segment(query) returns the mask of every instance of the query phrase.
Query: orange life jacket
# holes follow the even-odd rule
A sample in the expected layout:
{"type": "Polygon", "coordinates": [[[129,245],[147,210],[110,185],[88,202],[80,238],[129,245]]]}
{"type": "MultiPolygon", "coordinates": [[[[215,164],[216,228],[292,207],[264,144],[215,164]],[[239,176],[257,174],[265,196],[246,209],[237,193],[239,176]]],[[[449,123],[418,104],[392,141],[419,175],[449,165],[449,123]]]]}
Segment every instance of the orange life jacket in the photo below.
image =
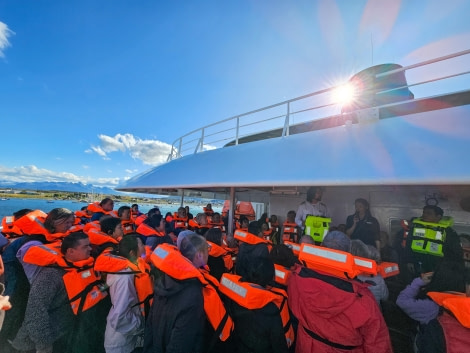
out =
{"type": "Polygon", "coordinates": [[[80,218],[91,218],[91,215],[86,212],[87,211],[78,210],[76,211],[75,212],[75,217],[79,219],[80,222],[80,218]]]}
{"type": "Polygon", "coordinates": [[[28,235],[39,234],[44,235],[47,241],[52,242],[62,239],[70,233],[70,231],[63,233],[50,233],[44,226],[44,222],[47,216],[47,214],[40,210],[35,210],[21,217],[15,221],[15,226],[17,226],[24,234],[28,235]]]}
{"type": "Polygon", "coordinates": [[[366,258],[359,257],[357,256],[353,256],[355,266],[361,274],[372,275],[374,276],[378,274],[377,264],[374,260],[366,258]]]}
{"type": "Polygon", "coordinates": [[[210,228],[209,224],[205,225],[201,225],[194,219],[189,219],[188,222],[188,227],[193,230],[198,229],[206,228],[206,229],[210,228]]]}
{"type": "Polygon", "coordinates": [[[287,286],[288,280],[291,274],[291,270],[288,268],[278,264],[274,264],[275,270],[275,282],[285,286],[287,286]]]}
{"type": "Polygon", "coordinates": [[[386,262],[382,262],[376,266],[379,274],[384,278],[386,278],[398,275],[400,272],[399,267],[397,263],[386,262]]]}
{"type": "Polygon", "coordinates": [[[297,239],[298,233],[298,227],[296,223],[291,223],[287,221],[283,223],[283,233],[282,240],[285,241],[294,241],[297,239]]]}
{"type": "Polygon", "coordinates": [[[219,288],[221,292],[241,306],[247,309],[260,309],[273,302],[279,309],[285,334],[287,345],[290,347],[294,341],[295,337],[293,328],[290,321],[290,316],[287,304],[287,294],[284,290],[276,288],[265,288],[255,284],[247,282],[242,282],[240,276],[232,274],[224,273],[221,279],[219,288]]]}
{"type": "Polygon", "coordinates": [[[86,234],[90,229],[94,228],[95,229],[101,230],[101,227],[99,221],[96,220],[96,221],[86,223],[84,226],[83,230],[86,234]]]}
{"type": "Polygon", "coordinates": [[[15,225],[15,217],[13,216],[4,216],[2,220],[2,231],[6,236],[11,238],[16,237],[23,235],[23,233],[19,227],[15,225]]]}
{"type": "Polygon", "coordinates": [[[301,245],[301,249],[299,255],[299,260],[307,267],[319,271],[327,273],[337,277],[350,279],[355,277],[362,271],[355,265],[354,258],[350,253],[304,243],[301,245]]]}
{"type": "Polygon", "coordinates": [[[182,218],[178,217],[178,213],[174,213],[173,215],[174,227],[176,229],[181,229],[183,230],[188,228],[188,217],[186,217],[182,218]]]}
{"type": "Polygon", "coordinates": [[[203,211],[206,215],[211,216],[213,215],[214,211],[211,209],[207,209],[207,207],[203,207],[203,211]]]}
{"type": "Polygon", "coordinates": [[[206,242],[211,246],[209,252],[209,256],[216,257],[222,257],[226,270],[231,271],[233,268],[233,263],[232,254],[221,246],[209,241],[206,242]]]}
{"type": "Polygon", "coordinates": [[[116,239],[98,229],[94,228],[90,228],[85,232],[88,236],[90,240],[90,244],[98,246],[102,245],[106,243],[119,244],[119,241],[116,239]]]}
{"type": "Polygon", "coordinates": [[[121,223],[124,235],[125,234],[129,234],[134,232],[134,225],[133,221],[127,220],[122,220],[121,223]]]}
{"type": "Polygon", "coordinates": [[[139,302],[136,304],[140,306],[142,316],[147,317],[153,298],[153,286],[150,274],[150,266],[146,263],[144,259],[140,258],[137,259],[137,265],[125,258],[108,252],[109,253],[103,253],[97,257],[94,268],[98,271],[110,274],[127,275],[134,275],[134,283],[139,302]],[[130,271],[122,271],[126,269],[130,271]]]}
{"type": "Polygon", "coordinates": [[[452,293],[432,292],[428,292],[427,295],[434,301],[439,305],[450,311],[460,323],[463,327],[470,328],[470,297],[466,297],[465,293],[452,293]]]}
{"type": "Polygon", "coordinates": [[[143,214],[141,214],[141,215],[137,217],[134,221],[134,222],[137,227],[141,224],[148,218],[147,215],[143,214]]]}
{"type": "Polygon", "coordinates": [[[234,238],[240,241],[253,245],[262,243],[267,244],[271,244],[271,242],[267,240],[261,238],[257,236],[246,231],[238,230],[237,228],[234,233],[234,238]]]}
{"type": "Polygon", "coordinates": [[[296,257],[298,257],[300,252],[301,246],[301,244],[295,243],[290,241],[286,241],[285,239],[284,244],[285,245],[292,249],[293,252],[296,257]]]}
{"type": "Polygon", "coordinates": [[[93,258],[91,257],[85,260],[72,263],[67,261],[56,248],[61,244],[57,242],[52,244],[32,246],[26,253],[23,260],[28,263],[40,266],[54,266],[63,268],[66,272],[63,276],[64,283],[73,312],[77,315],[89,309],[98,303],[107,296],[106,292],[102,290],[104,284],[98,275],[97,276],[93,268],[93,258]]]}
{"type": "Polygon", "coordinates": [[[161,237],[166,235],[165,231],[159,231],[149,225],[145,223],[142,223],[137,227],[136,232],[147,237],[152,236],[156,236],[161,237]]]}
{"type": "Polygon", "coordinates": [[[117,212],[116,210],[106,211],[101,207],[100,202],[96,201],[97,202],[90,203],[87,207],[88,210],[94,213],[103,213],[107,215],[111,215],[112,217],[119,218],[117,212]]]}
{"type": "Polygon", "coordinates": [[[212,277],[211,281],[207,280],[205,275],[193,265],[191,261],[184,257],[175,246],[168,244],[159,244],[151,255],[151,261],[156,267],[171,277],[177,280],[184,280],[192,278],[196,278],[202,283],[203,287],[202,291],[204,300],[204,309],[208,320],[216,333],[220,332],[219,339],[222,341],[226,341],[233,331],[233,322],[222,302],[213,283],[217,283],[216,279],[212,277]]]}

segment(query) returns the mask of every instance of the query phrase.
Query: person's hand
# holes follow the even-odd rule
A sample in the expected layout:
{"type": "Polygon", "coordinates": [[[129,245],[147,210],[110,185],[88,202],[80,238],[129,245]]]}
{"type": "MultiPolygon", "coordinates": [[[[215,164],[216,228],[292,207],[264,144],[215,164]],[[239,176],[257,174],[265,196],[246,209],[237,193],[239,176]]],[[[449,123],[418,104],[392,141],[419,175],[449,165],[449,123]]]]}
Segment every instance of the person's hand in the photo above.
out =
{"type": "Polygon", "coordinates": [[[426,285],[430,283],[432,279],[433,273],[434,272],[426,272],[428,273],[423,273],[421,274],[421,278],[425,284],[426,285]]]}

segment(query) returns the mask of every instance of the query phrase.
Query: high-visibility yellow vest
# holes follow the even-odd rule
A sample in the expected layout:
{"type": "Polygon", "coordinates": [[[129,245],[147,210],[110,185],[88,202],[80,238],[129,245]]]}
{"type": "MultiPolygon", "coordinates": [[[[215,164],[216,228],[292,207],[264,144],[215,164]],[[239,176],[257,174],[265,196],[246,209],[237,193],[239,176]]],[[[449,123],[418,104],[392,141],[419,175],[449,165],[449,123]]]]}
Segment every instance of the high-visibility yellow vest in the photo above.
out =
{"type": "Polygon", "coordinates": [[[331,218],[316,216],[310,215],[306,217],[305,224],[305,234],[311,236],[315,242],[321,243],[326,235],[328,233],[331,221],[331,218]]]}
{"type": "Polygon", "coordinates": [[[446,237],[446,228],[453,226],[453,219],[450,217],[443,217],[439,223],[425,222],[419,219],[413,220],[413,229],[411,247],[412,251],[441,257],[443,256],[443,247],[446,237]]]}

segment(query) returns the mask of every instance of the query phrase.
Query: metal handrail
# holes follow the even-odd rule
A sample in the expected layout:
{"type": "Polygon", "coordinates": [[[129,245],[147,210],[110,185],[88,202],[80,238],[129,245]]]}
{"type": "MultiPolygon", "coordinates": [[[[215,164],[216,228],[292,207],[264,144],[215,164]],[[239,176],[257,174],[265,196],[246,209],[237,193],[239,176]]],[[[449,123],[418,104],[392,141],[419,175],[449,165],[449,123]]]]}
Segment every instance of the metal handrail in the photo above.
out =
{"type": "MultiPolygon", "coordinates": [[[[244,113],[233,116],[213,123],[186,133],[173,142],[167,161],[181,157],[185,151],[193,151],[193,153],[199,153],[210,147],[220,148],[224,146],[214,145],[226,141],[233,141],[236,146],[242,138],[251,135],[266,132],[278,128],[282,130],[281,136],[289,136],[290,128],[295,124],[292,120],[293,116],[298,114],[311,112],[317,110],[338,106],[338,104],[330,102],[300,108],[296,110],[293,109],[293,103],[305,100],[325,94],[330,93],[342,85],[338,85],[317,91],[244,113]],[[285,111],[281,113],[278,111],[271,116],[267,117],[260,117],[256,116],[257,113],[266,112],[270,110],[285,107],[285,111]],[[270,125],[268,130],[265,126],[276,119],[283,119],[279,126],[275,127],[270,125]],[[256,125],[260,125],[257,130],[244,131],[247,127],[251,127],[256,125]],[[209,142],[209,138],[216,136],[218,137],[209,142]],[[251,118],[248,122],[241,120],[251,118]]],[[[377,74],[375,78],[379,78],[397,73],[402,72],[451,59],[465,55],[470,54],[470,49],[443,56],[404,67],[377,74]]],[[[465,75],[470,74],[470,71],[464,71],[459,73],[448,75],[413,83],[376,92],[373,93],[377,95],[398,90],[417,86],[465,75]]],[[[313,120],[310,116],[306,121],[312,121],[313,120]]]]}

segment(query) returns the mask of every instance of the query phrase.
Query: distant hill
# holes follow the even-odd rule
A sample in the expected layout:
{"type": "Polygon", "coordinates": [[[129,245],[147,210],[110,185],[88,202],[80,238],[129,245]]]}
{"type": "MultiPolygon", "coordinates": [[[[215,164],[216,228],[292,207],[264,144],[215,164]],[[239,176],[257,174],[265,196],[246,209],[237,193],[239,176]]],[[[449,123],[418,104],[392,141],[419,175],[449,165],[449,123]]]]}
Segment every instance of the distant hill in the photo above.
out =
{"type": "Polygon", "coordinates": [[[18,182],[18,183],[6,181],[0,181],[0,188],[24,189],[29,190],[54,191],[63,191],[72,192],[89,193],[93,192],[96,194],[121,195],[125,195],[125,194],[108,187],[98,187],[91,184],[84,184],[80,182],[75,183],[71,182],[18,182]]]}

